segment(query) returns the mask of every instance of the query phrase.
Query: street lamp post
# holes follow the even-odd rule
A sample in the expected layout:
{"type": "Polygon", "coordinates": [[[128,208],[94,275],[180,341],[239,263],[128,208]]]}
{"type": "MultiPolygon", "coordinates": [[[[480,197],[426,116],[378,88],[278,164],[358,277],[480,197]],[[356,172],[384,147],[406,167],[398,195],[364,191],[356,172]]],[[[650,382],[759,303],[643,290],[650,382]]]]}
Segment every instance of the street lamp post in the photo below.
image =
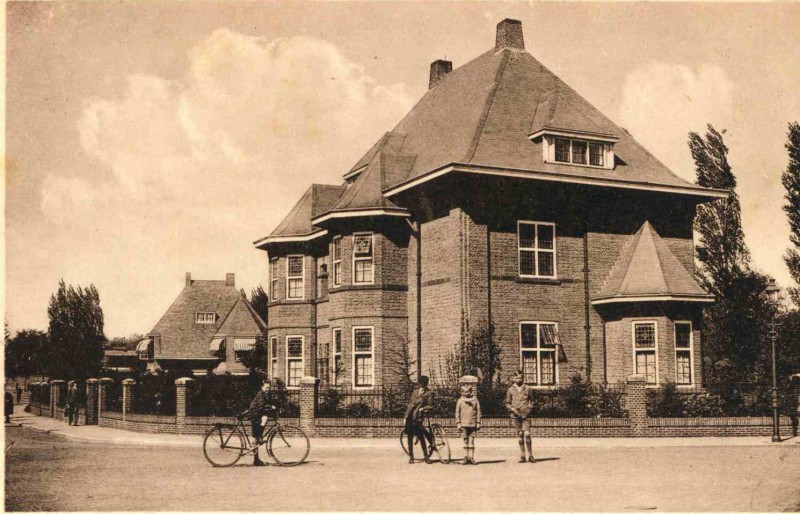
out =
{"type": "Polygon", "coordinates": [[[766,291],[768,303],[774,308],[772,319],[769,325],[769,337],[771,341],[772,359],[772,384],[771,397],[772,405],[773,425],[772,442],[781,442],[779,427],[778,395],[777,382],[777,370],[776,351],[777,329],[778,325],[777,320],[777,311],[779,304],[779,298],[780,288],[776,285],[775,280],[771,278],[766,291]]]}

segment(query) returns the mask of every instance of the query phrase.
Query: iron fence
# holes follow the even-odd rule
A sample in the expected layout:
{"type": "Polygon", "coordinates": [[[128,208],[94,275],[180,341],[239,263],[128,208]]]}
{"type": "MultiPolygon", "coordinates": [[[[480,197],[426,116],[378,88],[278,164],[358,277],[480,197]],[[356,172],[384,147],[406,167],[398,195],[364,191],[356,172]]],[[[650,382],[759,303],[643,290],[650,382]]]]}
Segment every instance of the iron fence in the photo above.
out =
{"type": "MultiPolygon", "coordinates": [[[[737,383],[725,382],[702,385],[680,386],[671,383],[655,388],[647,388],[647,412],[649,417],[661,418],[674,417],[755,417],[772,415],[772,385],[768,383],[737,383]]],[[[783,415],[792,415],[795,407],[790,383],[784,382],[778,386],[779,413],[783,415]]]]}
{"type": "MultiPolygon", "coordinates": [[[[207,416],[226,417],[235,416],[248,409],[251,402],[261,387],[260,381],[250,377],[213,376],[202,377],[191,383],[187,388],[186,412],[188,416],[207,416]]],[[[277,407],[280,417],[299,417],[300,389],[287,389],[280,380],[276,382],[270,391],[270,402],[277,407]]]]}
{"type": "Polygon", "coordinates": [[[107,382],[105,388],[105,392],[103,410],[115,412],[122,412],[122,402],[123,390],[121,382],[117,381],[107,382]]]}
{"type": "MultiPolygon", "coordinates": [[[[531,416],[536,417],[560,418],[597,417],[626,417],[628,413],[624,409],[625,385],[602,385],[574,383],[566,386],[532,390],[532,397],[534,408],[531,416]]],[[[346,386],[321,387],[317,404],[316,415],[323,418],[398,418],[404,415],[407,403],[413,390],[414,385],[386,385],[363,389],[346,386]]],[[[507,417],[509,413],[505,405],[508,386],[503,384],[483,384],[478,387],[477,395],[480,402],[483,418],[507,417]]],[[[453,417],[460,392],[458,386],[435,386],[431,388],[432,396],[430,416],[438,417],[453,417]]]]}
{"type": "Polygon", "coordinates": [[[138,414],[171,415],[175,415],[176,411],[176,392],[174,382],[161,376],[154,376],[152,377],[143,378],[141,382],[133,384],[131,392],[132,395],[131,400],[130,412],[138,414]]]}

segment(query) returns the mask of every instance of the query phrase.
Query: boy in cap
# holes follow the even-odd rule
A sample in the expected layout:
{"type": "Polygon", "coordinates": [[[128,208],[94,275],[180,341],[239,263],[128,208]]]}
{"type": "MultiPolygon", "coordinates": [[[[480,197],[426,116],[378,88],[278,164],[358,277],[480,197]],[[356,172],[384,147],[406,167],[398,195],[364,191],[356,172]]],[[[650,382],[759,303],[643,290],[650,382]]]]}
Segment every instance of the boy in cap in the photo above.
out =
{"type": "Polygon", "coordinates": [[[465,457],[464,465],[477,464],[474,459],[474,450],[475,432],[480,429],[481,419],[481,410],[479,401],[475,395],[473,386],[469,384],[464,384],[461,388],[461,396],[456,404],[455,413],[455,418],[457,429],[462,432],[462,436],[464,441],[465,457]]]}
{"type": "Polygon", "coordinates": [[[524,384],[524,376],[522,370],[517,370],[512,376],[512,383],[507,392],[506,399],[506,406],[509,411],[517,429],[519,447],[521,456],[519,463],[531,462],[529,463],[536,463],[532,453],[532,445],[530,429],[530,421],[529,417],[533,407],[530,387],[524,384]],[[526,447],[528,457],[526,458],[526,447]]]}

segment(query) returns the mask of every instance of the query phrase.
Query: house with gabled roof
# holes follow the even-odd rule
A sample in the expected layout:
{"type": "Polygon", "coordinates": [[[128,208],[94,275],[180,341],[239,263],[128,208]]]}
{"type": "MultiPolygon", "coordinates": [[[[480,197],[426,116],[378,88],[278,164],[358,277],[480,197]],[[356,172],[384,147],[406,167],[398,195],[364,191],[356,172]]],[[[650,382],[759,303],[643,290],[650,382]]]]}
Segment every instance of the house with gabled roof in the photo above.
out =
{"type": "Polygon", "coordinates": [[[140,360],[147,362],[147,368],[151,370],[164,369],[178,369],[204,376],[209,371],[219,374],[246,374],[250,371],[241,363],[243,354],[254,349],[256,338],[266,333],[266,325],[247,300],[241,291],[235,287],[235,274],[228,273],[225,280],[193,280],[190,273],[186,273],[185,287],[149,333],[138,344],[136,350],[140,360]]]}
{"type": "Polygon", "coordinates": [[[409,353],[413,371],[444,381],[443,365],[465,339],[490,326],[500,347],[503,371],[523,369],[526,382],[541,388],[567,382],[575,373],[595,383],[618,382],[633,374],[644,375],[649,384],[695,385],[702,382],[702,308],[714,299],[694,280],[692,224],[698,204],[727,197],[728,191],[703,188],[682,179],[526,51],[521,22],[507,19],[498,24],[494,47],[456,70],[446,59],[431,63],[428,91],[394,129],[382,136],[336,186],[312,185],[277,228],[254,245],[268,254],[270,281],[270,364],[272,373],[295,387],[303,375],[319,375],[325,382],[366,389],[399,381],[404,372],[396,357],[409,353]]]}

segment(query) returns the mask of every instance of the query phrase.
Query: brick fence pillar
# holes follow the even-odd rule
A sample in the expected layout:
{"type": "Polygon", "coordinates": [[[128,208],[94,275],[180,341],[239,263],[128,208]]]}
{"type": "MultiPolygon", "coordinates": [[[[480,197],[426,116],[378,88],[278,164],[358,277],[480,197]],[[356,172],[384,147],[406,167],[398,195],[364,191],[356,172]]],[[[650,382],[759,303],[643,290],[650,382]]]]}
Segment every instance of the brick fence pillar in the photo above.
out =
{"type": "Polygon", "coordinates": [[[86,381],[86,425],[94,425],[98,424],[98,397],[99,379],[91,378],[86,381]]]}
{"type": "Polygon", "coordinates": [[[316,407],[318,399],[318,395],[320,379],[313,377],[303,377],[300,382],[299,425],[308,435],[313,437],[315,430],[315,419],[316,407]]]}
{"type": "Polygon", "coordinates": [[[646,377],[642,375],[632,375],[627,379],[626,406],[630,420],[633,437],[641,437],[646,435],[647,428],[646,377]]]}
{"type": "Polygon", "coordinates": [[[98,423],[99,425],[99,420],[105,407],[105,403],[107,399],[108,395],[108,388],[113,381],[111,378],[105,377],[100,379],[99,378],[98,398],[97,405],[97,409],[98,423]]]}
{"type": "Polygon", "coordinates": [[[187,387],[191,387],[191,383],[195,380],[187,376],[175,380],[176,392],[176,426],[178,433],[184,433],[186,426],[187,387]]]}
{"type": "Polygon", "coordinates": [[[123,380],[122,383],[123,390],[122,391],[122,420],[125,421],[127,416],[131,409],[131,405],[133,398],[133,386],[135,383],[134,379],[129,378],[123,380]]]}
{"type": "Polygon", "coordinates": [[[50,392],[50,412],[49,417],[56,419],[56,406],[58,405],[62,391],[61,392],[62,386],[67,383],[63,380],[54,380],[50,382],[51,391],[50,392]]]}

